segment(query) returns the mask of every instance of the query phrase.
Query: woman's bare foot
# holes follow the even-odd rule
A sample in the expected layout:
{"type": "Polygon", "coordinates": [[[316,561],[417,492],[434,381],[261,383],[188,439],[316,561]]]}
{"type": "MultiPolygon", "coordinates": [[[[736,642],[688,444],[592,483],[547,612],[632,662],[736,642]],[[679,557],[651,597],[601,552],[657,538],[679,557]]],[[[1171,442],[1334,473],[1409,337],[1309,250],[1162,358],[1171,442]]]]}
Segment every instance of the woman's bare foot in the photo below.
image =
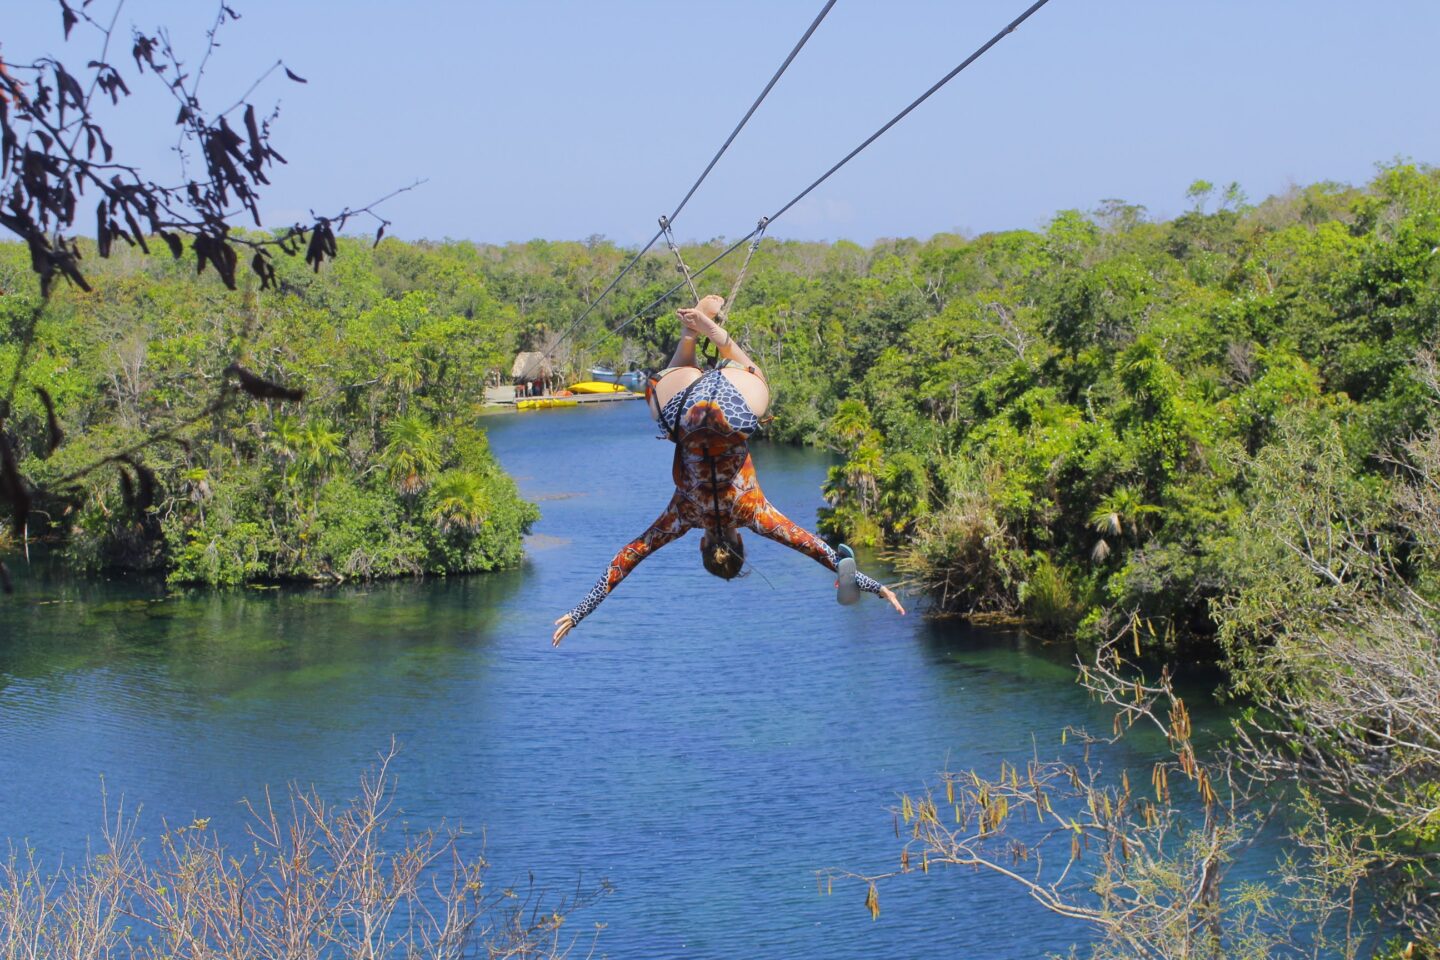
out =
{"type": "Polygon", "coordinates": [[[677,313],[686,330],[697,336],[701,336],[718,343],[723,342],[727,336],[721,326],[710,316],[698,308],[681,308],[677,313]]]}

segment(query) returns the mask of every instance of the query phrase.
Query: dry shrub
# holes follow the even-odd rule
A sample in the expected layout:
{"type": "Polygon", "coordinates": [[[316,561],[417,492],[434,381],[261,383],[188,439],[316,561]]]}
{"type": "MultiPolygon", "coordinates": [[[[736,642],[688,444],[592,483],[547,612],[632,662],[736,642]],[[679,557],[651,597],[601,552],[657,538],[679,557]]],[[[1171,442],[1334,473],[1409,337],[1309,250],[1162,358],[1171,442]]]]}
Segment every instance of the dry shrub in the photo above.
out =
{"type": "Polygon", "coordinates": [[[989,489],[988,479],[975,469],[962,469],[946,483],[950,491],[943,508],[922,518],[905,548],[896,556],[896,568],[911,584],[935,599],[935,612],[943,614],[1012,613],[1017,609],[1019,584],[1023,580],[1020,551],[997,511],[989,489]]]}
{"type": "Polygon", "coordinates": [[[1365,880],[1385,904],[1384,913],[1416,935],[1434,941],[1440,934],[1440,761],[1440,613],[1436,585],[1440,554],[1440,436],[1431,432],[1410,441],[1390,461],[1400,479],[1383,507],[1359,515],[1332,505],[1329,510],[1297,510],[1269,524],[1266,531],[1311,578],[1285,593],[1255,591],[1217,609],[1242,624],[1267,623],[1263,642],[1247,652],[1247,683],[1257,706],[1252,722],[1240,728],[1238,750],[1249,775],[1276,784],[1300,784],[1370,830],[1365,880]]]}
{"type": "Polygon", "coordinates": [[[290,788],[285,800],[246,801],[248,849],[227,849],[203,820],[162,830],[157,857],[138,832],[138,816],[107,810],[100,851],[90,853],[78,866],[47,872],[31,849],[12,849],[0,869],[0,956],[10,960],[150,958],[319,960],[323,958],[561,958],[583,943],[592,953],[599,925],[588,934],[563,930],[568,915],[609,892],[606,884],[551,900],[531,885],[527,892],[488,886],[484,857],[462,853],[460,827],[445,824],[416,834],[394,825],[392,750],[360,782],[360,794],[344,804],[330,804],[313,789],[290,788]]]}

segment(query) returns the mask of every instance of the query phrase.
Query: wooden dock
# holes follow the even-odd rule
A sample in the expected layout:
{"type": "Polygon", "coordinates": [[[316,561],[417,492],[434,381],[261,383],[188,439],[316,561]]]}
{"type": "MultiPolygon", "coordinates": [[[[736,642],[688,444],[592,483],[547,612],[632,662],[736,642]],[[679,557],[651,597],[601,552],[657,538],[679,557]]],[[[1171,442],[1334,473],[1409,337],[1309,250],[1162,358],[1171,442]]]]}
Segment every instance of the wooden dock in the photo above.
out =
{"type": "MultiPolygon", "coordinates": [[[[541,401],[555,401],[555,405],[563,405],[596,403],[635,400],[644,400],[643,394],[626,391],[622,392],[599,394],[576,394],[569,396],[558,396],[550,394],[533,397],[521,397],[498,395],[494,392],[487,391],[487,400],[488,404],[514,407],[519,402],[528,400],[541,401]]],[[[553,404],[539,403],[535,408],[545,408],[553,404]]]]}

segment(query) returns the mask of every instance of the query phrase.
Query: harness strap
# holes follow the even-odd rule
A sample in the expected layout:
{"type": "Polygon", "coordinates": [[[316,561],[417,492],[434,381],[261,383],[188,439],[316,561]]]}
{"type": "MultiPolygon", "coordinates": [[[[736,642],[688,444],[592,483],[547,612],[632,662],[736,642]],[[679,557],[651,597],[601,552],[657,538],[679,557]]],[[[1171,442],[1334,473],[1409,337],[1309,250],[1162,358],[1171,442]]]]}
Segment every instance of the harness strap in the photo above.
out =
{"type": "MultiPolygon", "coordinates": [[[[674,240],[670,225],[669,218],[663,215],[658,220],[670,251],[675,255],[679,271],[682,273],[696,303],[701,299],[694,281],[691,273],[678,246],[674,240]]],[[[710,345],[706,344],[697,348],[700,355],[705,357],[710,368],[714,369],[719,363],[719,349],[715,347],[713,353],[706,352],[710,345]]],[[[720,321],[724,314],[724,307],[716,321],[720,321]]]]}
{"type": "MultiPolygon", "coordinates": [[[[761,243],[769,217],[761,217],[757,224],[756,230],[749,244],[746,255],[726,300],[716,317],[716,323],[723,325],[729,318],[730,311],[739,293],[747,274],[748,268],[754,255],[761,243]]],[[[721,366],[720,349],[716,345],[713,355],[707,357],[711,369],[721,366]]]]}
{"type": "Polygon", "coordinates": [[[675,241],[671,230],[669,217],[662,215],[658,221],[670,251],[675,255],[679,270],[683,275],[697,303],[700,297],[692,276],[675,241]]]}
{"type": "Polygon", "coordinates": [[[767,226],[771,218],[762,216],[757,223],[757,230],[750,242],[746,256],[739,271],[724,305],[716,319],[718,323],[722,324],[728,319],[730,310],[742,286],[752,259],[761,244],[767,226]]]}
{"type": "Polygon", "coordinates": [[[723,542],[719,502],[720,497],[717,470],[714,458],[707,446],[706,457],[710,468],[712,487],[712,501],[715,526],[714,536],[717,543],[723,542]]]}
{"type": "MultiPolygon", "coordinates": [[[[716,322],[722,325],[728,320],[730,311],[745,281],[750,263],[762,242],[770,218],[763,216],[757,221],[757,228],[750,240],[745,258],[727,297],[716,317],[716,322]]],[[[662,215],[658,221],[670,251],[675,255],[678,269],[683,275],[696,302],[701,299],[692,275],[673,237],[669,218],[662,215]]],[[[721,360],[717,346],[714,354],[707,357],[711,369],[718,367],[721,360]]]]}
{"type": "Polygon", "coordinates": [[[665,421],[663,408],[661,412],[661,423],[665,428],[672,442],[678,443],[678,425],[686,410],[686,403],[691,393],[703,377],[703,375],[690,383],[680,395],[680,399],[677,405],[676,412],[673,423],[665,421]]]}

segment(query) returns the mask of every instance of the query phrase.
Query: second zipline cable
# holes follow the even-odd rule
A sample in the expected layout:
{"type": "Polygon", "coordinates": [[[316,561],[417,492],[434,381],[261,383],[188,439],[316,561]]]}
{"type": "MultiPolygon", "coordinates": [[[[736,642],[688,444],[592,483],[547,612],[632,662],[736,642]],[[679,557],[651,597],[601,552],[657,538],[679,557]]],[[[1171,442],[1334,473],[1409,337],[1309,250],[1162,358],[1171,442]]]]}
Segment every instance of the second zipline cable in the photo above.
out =
{"type": "MultiPolygon", "coordinates": [[[[822,174],[761,223],[772,223],[843,167],[851,160],[979,58],[1046,4],[1050,0],[1038,0],[978,48],[969,56],[822,174]]],[[[756,236],[763,228],[759,226],[732,244],[710,261],[647,305],[626,321],[609,331],[600,343],[617,334],[671,296],[684,285],[707,272],[710,268],[756,236]]]]}

